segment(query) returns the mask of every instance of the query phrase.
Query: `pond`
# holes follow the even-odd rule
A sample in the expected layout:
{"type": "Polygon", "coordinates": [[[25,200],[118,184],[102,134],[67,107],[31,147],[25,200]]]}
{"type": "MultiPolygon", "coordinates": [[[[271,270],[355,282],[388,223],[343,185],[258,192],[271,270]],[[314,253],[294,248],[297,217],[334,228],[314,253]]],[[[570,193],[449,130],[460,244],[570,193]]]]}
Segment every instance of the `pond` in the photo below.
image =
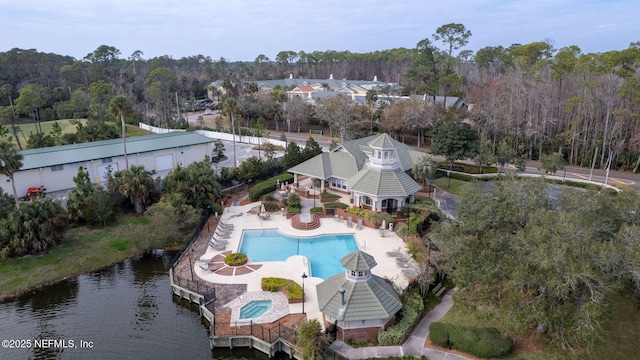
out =
{"type": "Polygon", "coordinates": [[[0,339],[7,340],[0,349],[0,359],[154,359],[269,359],[266,354],[246,348],[210,350],[208,334],[208,322],[200,317],[197,306],[173,296],[170,287],[168,272],[174,254],[160,252],[155,255],[148,255],[136,260],[130,259],[96,272],[81,275],[0,305],[0,339]]]}

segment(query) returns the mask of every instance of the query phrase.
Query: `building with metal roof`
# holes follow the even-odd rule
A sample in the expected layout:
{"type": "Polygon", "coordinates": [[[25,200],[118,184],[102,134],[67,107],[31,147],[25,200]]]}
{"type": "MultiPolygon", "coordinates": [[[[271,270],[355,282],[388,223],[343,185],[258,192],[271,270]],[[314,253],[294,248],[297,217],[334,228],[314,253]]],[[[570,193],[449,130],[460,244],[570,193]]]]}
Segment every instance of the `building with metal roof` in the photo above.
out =
{"type": "Polygon", "coordinates": [[[391,285],[382,278],[372,274],[371,269],[377,265],[375,259],[370,255],[362,251],[355,251],[342,258],[341,263],[345,269],[345,273],[334,275],[316,286],[319,308],[323,315],[326,328],[334,324],[337,329],[337,338],[345,343],[351,340],[360,342],[375,339],[379,331],[384,330],[393,320],[395,315],[402,307],[401,300],[391,285]]]}
{"type": "MultiPolygon", "coordinates": [[[[101,141],[25,150],[17,152],[24,156],[22,169],[14,175],[15,186],[19,196],[23,195],[29,187],[44,187],[49,192],[66,190],[75,187],[73,177],[77,175],[78,168],[82,167],[89,172],[91,179],[97,183],[105,182],[108,171],[114,172],[125,168],[124,150],[122,138],[101,141]]],[[[140,136],[127,138],[127,155],[129,166],[135,165],[144,167],[157,177],[164,176],[178,165],[185,166],[193,162],[201,161],[205,155],[211,154],[212,148],[212,140],[200,134],[189,132],[171,132],[169,133],[140,136]]],[[[0,174],[0,183],[3,190],[7,193],[12,194],[10,180],[5,176],[0,174]]]]}
{"type": "Polygon", "coordinates": [[[297,179],[299,175],[321,180],[321,192],[328,188],[337,191],[350,193],[354,205],[376,211],[386,211],[393,213],[407,203],[415,201],[415,194],[422,188],[408,174],[416,161],[425,154],[395,140],[387,134],[381,134],[346,142],[339,146],[331,152],[321,154],[287,170],[294,174],[294,183],[298,183],[297,179]]]}

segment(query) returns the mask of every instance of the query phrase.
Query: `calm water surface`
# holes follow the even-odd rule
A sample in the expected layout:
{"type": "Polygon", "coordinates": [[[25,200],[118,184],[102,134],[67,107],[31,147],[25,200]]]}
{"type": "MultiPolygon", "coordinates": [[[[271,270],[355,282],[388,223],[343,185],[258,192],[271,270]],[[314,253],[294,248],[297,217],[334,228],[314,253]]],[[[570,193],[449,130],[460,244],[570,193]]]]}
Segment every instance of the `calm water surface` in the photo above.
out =
{"type": "Polygon", "coordinates": [[[171,295],[168,274],[173,255],[150,255],[138,260],[127,260],[98,272],[79,276],[5,304],[0,304],[0,339],[19,340],[11,344],[25,347],[9,349],[4,346],[0,348],[0,359],[219,359],[268,359],[267,355],[248,349],[217,349],[211,352],[208,337],[208,323],[200,317],[197,308],[171,295]],[[36,340],[55,340],[59,342],[42,343],[36,348],[36,340]]]}

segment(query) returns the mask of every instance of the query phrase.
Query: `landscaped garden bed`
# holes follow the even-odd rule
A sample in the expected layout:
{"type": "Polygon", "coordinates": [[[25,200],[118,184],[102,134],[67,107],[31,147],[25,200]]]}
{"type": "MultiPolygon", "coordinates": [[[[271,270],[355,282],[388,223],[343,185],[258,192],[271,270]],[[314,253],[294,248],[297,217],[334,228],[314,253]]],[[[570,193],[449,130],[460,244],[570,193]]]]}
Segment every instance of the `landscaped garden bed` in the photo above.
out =
{"type": "Polygon", "coordinates": [[[303,294],[301,286],[292,280],[288,279],[271,277],[261,278],[261,286],[263,291],[267,291],[274,292],[278,291],[284,293],[287,297],[289,304],[298,303],[302,302],[303,298],[303,294]]]}

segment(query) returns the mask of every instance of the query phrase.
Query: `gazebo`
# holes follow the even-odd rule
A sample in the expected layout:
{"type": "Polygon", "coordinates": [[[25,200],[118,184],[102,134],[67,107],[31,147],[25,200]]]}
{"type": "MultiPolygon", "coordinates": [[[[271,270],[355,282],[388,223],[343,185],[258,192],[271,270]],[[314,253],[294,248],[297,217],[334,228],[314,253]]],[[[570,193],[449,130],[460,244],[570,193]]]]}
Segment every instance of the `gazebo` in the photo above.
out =
{"type": "Polygon", "coordinates": [[[346,342],[351,340],[359,342],[375,339],[378,333],[393,323],[395,314],[403,307],[398,295],[390,284],[382,278],[371,273],[371,269],[377,265],[375,259],[370,255],[362,251],[355,251],[342,258],[341,263],[345,269],[345,273],[334,275],[316,286],[319,306],[326,328],[335,325],[337,329],[337,339],[346,342]]]}

